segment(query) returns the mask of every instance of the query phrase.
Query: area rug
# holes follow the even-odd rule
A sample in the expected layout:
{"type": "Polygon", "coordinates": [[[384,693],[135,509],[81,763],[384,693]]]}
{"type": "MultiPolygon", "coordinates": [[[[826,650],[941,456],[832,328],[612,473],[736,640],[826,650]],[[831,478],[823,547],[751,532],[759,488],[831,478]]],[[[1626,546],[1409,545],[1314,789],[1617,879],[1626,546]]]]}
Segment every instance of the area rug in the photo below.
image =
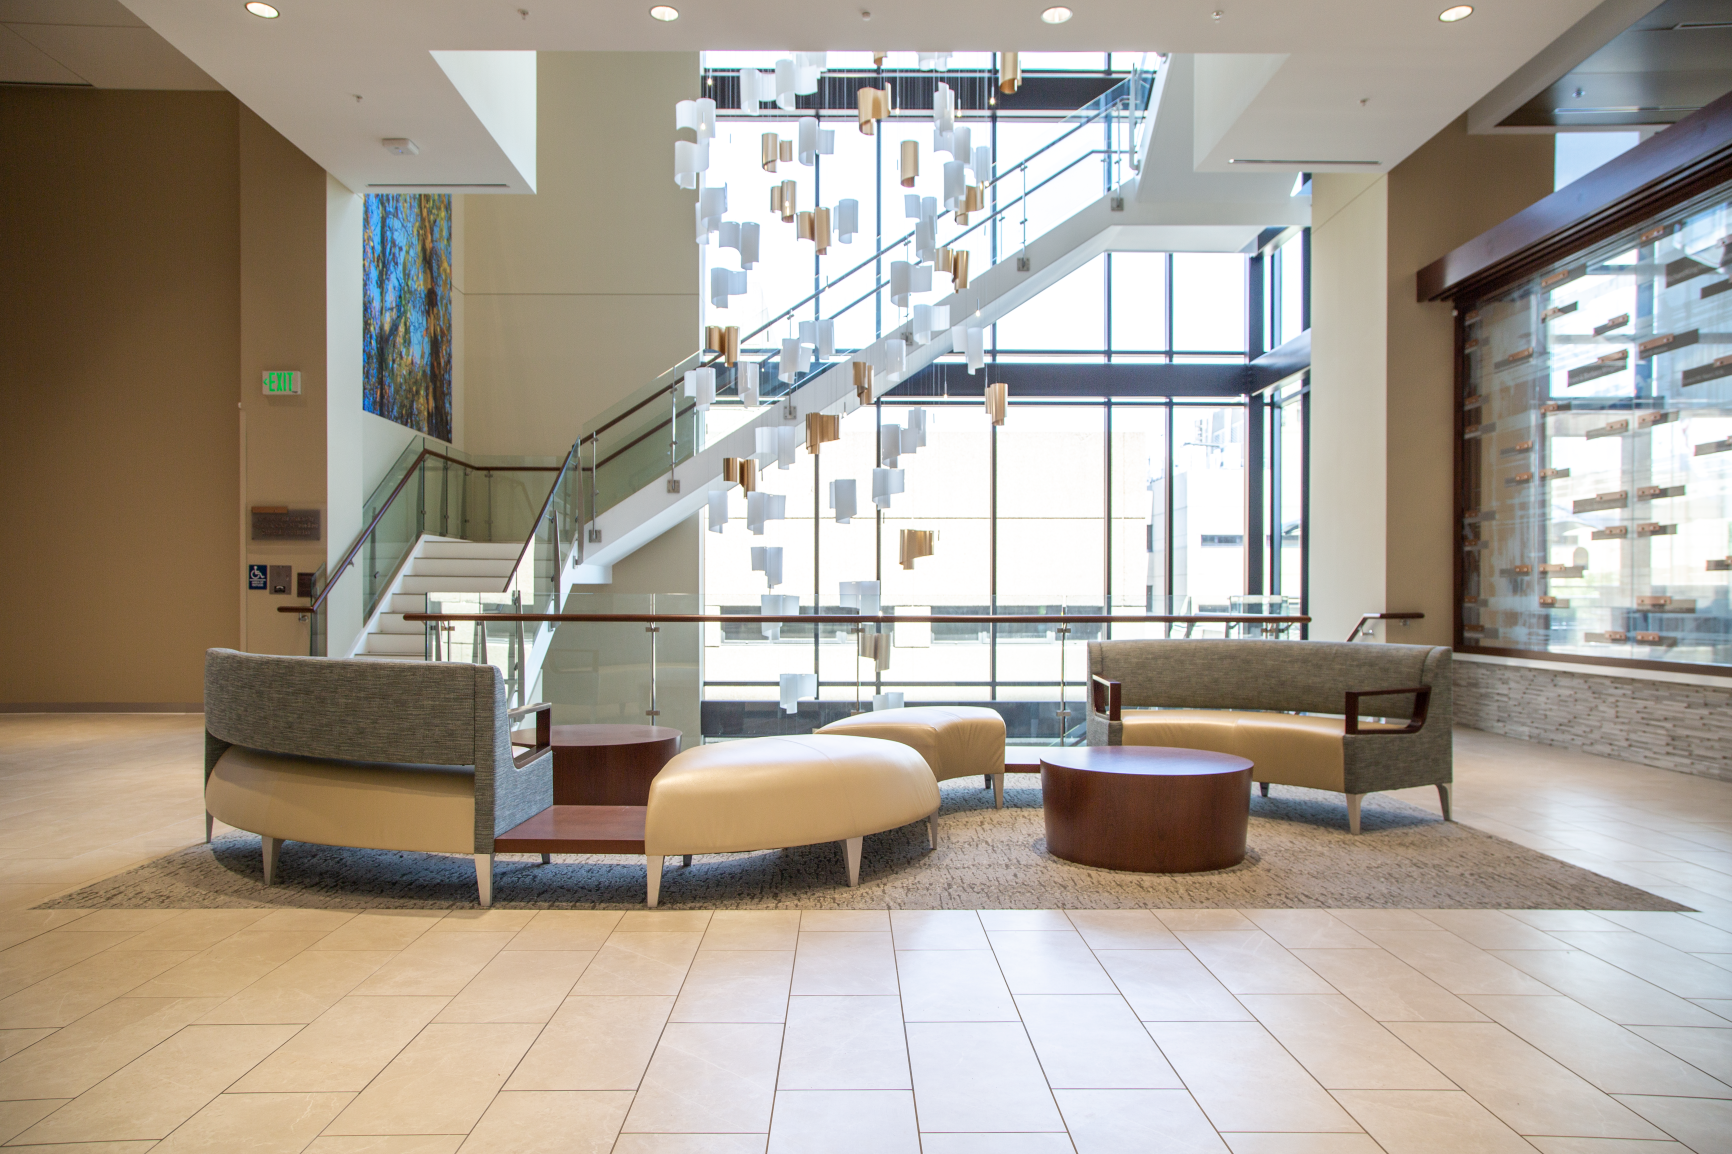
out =
{"type": "MultiPolygon", "coordinates": [[[[1283,908],[1459,908],[1679,910],[1687,907],[1381,795],[1365,799],[1361,835],[1348,835],[1341,795],[1284,787],[1252,800],[1247,859],[1231,869],[1200,874],[1148,875],[1078,866],[1046,853],[1040,791],[1032,777],[1014,775],[1002,810],[993,810],[990,793],[973,783],[943,782],[939,850],[928,851],[923,823],[865,838],[860,886],[848,888],[841,846],[834,843],[775,851],[698,857],[689,868],[671,858],[662,883],[661,905],[668,908],[750,909],[1283,908]]],[[[281,851],[278,885],[264,888],[258,837],[232,832],[51,900],[36,908],[472,908],[477,900],[472,862],[467,856],[360,850],[288,842],[281,851]]],[[[565,909],[642,908],[645,892],[643,860],[629,857],[559,856],[545,867],[535,857],[501,856],[495,864],[495,907],[565,909]]]]}

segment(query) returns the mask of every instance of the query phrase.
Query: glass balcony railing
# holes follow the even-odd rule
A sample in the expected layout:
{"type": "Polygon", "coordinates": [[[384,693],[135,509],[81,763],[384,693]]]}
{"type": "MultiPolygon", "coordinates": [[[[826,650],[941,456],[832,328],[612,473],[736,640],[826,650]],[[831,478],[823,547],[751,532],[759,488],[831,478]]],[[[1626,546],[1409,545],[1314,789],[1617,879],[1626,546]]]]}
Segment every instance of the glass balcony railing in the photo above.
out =
{"type": "MultiPolygon", "coordinates": [[[[687,371],[702,367],[715,369],[717,403],[725,408],[740,404],[742,364],[757,365],[760,403],[775,400],[889,335],[909,334],[911,310],[894,304],[898,263],[925,264],[936,279],[945,271],[930,267],[935,250],[967,253],[972,277],[1002,261],[1019,257],[1030,242],[1135,175],[1140,133],[1153,76],[1138,71],[1070,117],[1071,127],[1018,162],[996,166],[993,178],[980,185],[984,206],[966,214],[939,211],[930,237],[919,222],[739,339],[739,364],[727,365],[719,354],[694,353],[586,424],[572,454],[579,463],[580,507],[585,531],[579,546],[587,545],[595,517],[659,480],[677,480],[677,467],[707,447],[710,430],[705,414],[681,388],[687,371]],[[784,364],[785,341],[803,345],[798,369],[784,364]],[[828,322],[829,338],[819,338],[814,322],[828,322]]],[[[715,432],[730,431],[738,422],[714,421],[715,432]]]]}

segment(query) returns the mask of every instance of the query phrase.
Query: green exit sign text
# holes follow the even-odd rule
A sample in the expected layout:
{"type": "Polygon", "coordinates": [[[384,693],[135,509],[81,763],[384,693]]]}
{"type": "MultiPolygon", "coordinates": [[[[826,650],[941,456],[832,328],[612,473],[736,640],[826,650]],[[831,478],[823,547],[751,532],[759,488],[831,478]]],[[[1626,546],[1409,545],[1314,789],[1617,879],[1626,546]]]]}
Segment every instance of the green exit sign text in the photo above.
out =
{"type": "Polygon", "coordinates": [[[301,373],[297,371],[264,371],[263,376],[263,391],[265,395],[299,395],[301,391],[301,373]]]}

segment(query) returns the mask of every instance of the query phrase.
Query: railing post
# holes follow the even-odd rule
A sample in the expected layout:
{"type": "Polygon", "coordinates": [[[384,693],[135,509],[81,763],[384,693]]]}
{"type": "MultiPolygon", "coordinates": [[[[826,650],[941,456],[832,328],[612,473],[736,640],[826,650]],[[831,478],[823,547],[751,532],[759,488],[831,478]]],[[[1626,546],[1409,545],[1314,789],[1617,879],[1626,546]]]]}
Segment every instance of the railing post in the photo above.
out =
{"type": "Polygon", "coordinates": [[[472,647],[472,659],[479,658],[473,662],[479,664],[490,664],[488,649],[488,641],[485,621],[477,620],[475,624],[475,637],[472,647]]]}
{"type": "Polygon", "coordinates": [[[1066,641],[1071,628],[1066,624],[1061,623],[1055,630],[1060,649],[1060,697],[1059,708],[1056,714],[1060,728],[1058,744],[1062,747],[1068,732],[1068,718],[1070,714],[1067,702],[1066,641]]]}
{"type": "MultiPolygon", "coordinates": [[[[515,623],[515,636],[517,655],[517,687],[519,708],[527,703],[527,665],[525,647],[524,623],[519,619],[515,623]]],[[[521,590],[513,589],[513,610],[515,614],[522,614],[521,590]]]]}
{"type": "Polygon", "coordinates": [[[645,713],[655,725],[655,719],[659,717],[657,671],[657,648],[656,644],[659,627],[655,625],[648,625],[645,630],[649,637],[650,708],[645,713]]]}

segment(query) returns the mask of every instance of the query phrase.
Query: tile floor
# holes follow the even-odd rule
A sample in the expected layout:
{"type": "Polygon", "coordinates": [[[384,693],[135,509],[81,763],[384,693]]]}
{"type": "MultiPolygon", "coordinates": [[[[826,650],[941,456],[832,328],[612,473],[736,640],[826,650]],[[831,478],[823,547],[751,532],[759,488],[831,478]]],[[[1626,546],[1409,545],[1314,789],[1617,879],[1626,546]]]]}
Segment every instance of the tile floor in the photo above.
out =
{"type": "Polygon", "coordinates": [[[1695,907],[1689,914],[1456,910],[910,911],[620,912],[30,911],[30,904],[199,838],[197,717],[0,717],[0,1142],[18,1150],[387,1154],[475,1152],[1085,1154],[1162,1150],[1255,1154],[1421,1154],[1450,1151],[1634,1154],[1732,1151],[1732,786],[1462,731],[1457,751],[1460,819],[1695,907]]]}

